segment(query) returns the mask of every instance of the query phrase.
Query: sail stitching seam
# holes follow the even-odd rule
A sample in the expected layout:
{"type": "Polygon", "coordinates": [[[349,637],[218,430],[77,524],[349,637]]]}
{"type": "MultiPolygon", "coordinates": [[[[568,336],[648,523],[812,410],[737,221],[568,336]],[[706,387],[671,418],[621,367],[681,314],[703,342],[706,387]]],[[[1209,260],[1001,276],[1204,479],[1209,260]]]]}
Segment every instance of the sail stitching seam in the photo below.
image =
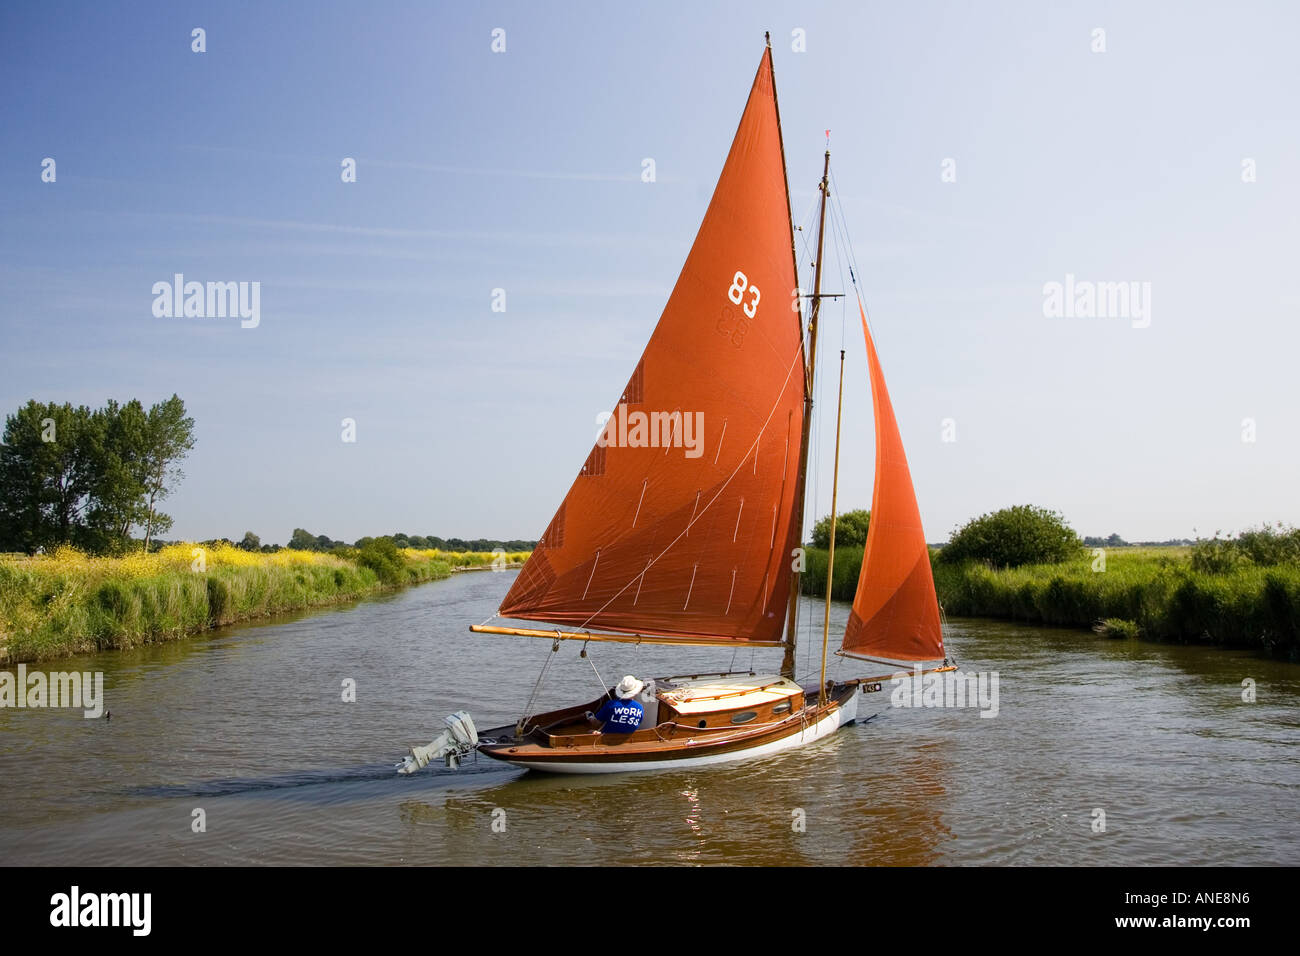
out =
{"type": "MultiPolygon", "coordinates": [[[[704,508],[658,555],[651,559],[645,570],[637,577],[630,580],[584,621],[579,627],[584,628],[600,615],[655,563],[671,550],[686,534],[690,527],[712,507],[739,472],[748,456],[743,457],[704,508]]],[[[751,448],[753,450],[781,404],[792,373],[802,354],[802,342],[800,342],[788,369],[781,388],[777,393],[776,399],[751,448]]]]}

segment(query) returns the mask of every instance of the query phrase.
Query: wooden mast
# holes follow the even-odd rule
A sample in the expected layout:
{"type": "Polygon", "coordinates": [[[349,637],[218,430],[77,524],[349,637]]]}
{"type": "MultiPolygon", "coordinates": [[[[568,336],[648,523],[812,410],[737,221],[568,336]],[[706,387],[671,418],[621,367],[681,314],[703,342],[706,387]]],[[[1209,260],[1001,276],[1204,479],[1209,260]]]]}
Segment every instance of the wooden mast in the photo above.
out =
{"type": "MultiPolygon", "coordinates": [[[[802,426],[802,450],[796,495],[795,525],[799,546],[802,547],[802,538],[807,469],[810,450],[818,323],[820,308],[820,294],[826,208],[829,187],[828,182],[830,153],[828,148],[825,153],[823,177],[820,184],[821,199],[816,260],[814,264],[814,285],[809,316],[809,345],[805,387],[805,402],[802,426]]],[[[793,678],[795,667],[795,647],[797,631],[797,616],[800,588],[801,572],[796,570],[791,577],[791,594],[788,613],[786,648],[780,675],[793,678]]]]}
{"type": "MultiPolygon", "coordinates": [[[[780,674],[785,677],[794,678],[797,611],[799,594],[799,570],[792,573],[786,637],[780,674]]],[[[795,496],[795,510],[792,524],[794,546],[802,547],[803,496],[804,492],[803,478],[807,459],[807,432],[809,420],[809,398],[806,391],[802,426],[803,456],[795,496]]],[[[777,118],[778,138],[781,149],[782,169],[787,201],[787,214],[793,224],[793,216],[790,203],[789,182],[780,123],[779,101],[777,95],[773,63],[773,103],[777,118]]],[[[798,296],[800,291],[797,287],[793,291],[795,295],[801,345],[804,340],[802,302],[798,296]]],[[[797,251],[792,228],[791,233],[791,255],[797,283],[798,279],[797,251]]],[[[771,45],[769,32],[765,32],[765,42],[770,55],[771,45]]],[[[805,387],[809,380],[805,372],[805,387]]]]}
{"type": "Polygon", "coordinates": [[[839,393],[837,411],[837,424],[834,463],[828,560],[825,601],[823,642],[819,696],[819,703],[824,703],[826,698],[826,670],[829,634],[829,624],[831,608],[837,509],[838,469],[840,446],[845,350],[840,349],[839,393]]]}

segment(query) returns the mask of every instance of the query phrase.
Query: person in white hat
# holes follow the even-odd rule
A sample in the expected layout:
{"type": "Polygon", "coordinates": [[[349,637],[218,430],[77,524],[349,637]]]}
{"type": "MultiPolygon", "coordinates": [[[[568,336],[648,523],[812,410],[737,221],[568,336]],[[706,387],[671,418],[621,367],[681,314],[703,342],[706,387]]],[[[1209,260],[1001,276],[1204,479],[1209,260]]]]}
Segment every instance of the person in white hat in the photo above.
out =
{"type": "Polygon", "coordinates": [[[641,703],[635,699],[645,687],[645,683],[627,674],[614,689],[615,696],[606,701],[596,713],[588,711],[585,716],[591,725],[600,727],[603,733],[631,733],[639,728],[644,714],[644,709],[641,703]]]}

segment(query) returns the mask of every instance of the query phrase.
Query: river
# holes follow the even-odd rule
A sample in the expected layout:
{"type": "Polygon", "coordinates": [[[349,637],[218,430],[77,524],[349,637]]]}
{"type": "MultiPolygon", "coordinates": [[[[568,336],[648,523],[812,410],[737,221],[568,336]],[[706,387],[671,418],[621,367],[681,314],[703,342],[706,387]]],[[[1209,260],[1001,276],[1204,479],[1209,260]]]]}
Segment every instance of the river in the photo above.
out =
{"type": "MultiPolygon", "coordinates": [[[[881,712],[812,746],[755,761],[694,770],[594,777],[550,777],[472,758],[457,772],[438,767],[404,778],[391,769],[410,744],[428,742],[450,712],[467,707],[481,729],[515,721],[551,648],[544,640],[472,635],[466,627],[492,615],[514,573],[468,573],[348,606],[224,629],[177,642],[30,665],[43,671],[103,671],[108,719],[85,719],[78,709],[0,709],[0,861],[6,864],[112,865],[117,864],[1072,864],[1099,865],[1300,864],[1300,666],[1233,650],[1101,639],[1089,633],[977,620],[950,620],[947,645],[963,670],[998,674],[998,715],[981,718],[979,708],[891,708],[889,683],[859,713],[881,712]],[[1255,681],[1256,702],[1241,700],[1245,679],[1255,681]],[[355,702],[345,701],[344,680],[355,680],[355,702]]],[[[583,660],[576,645],[564,644],[539,698],[544,709],[591,698],[626,672],[651,676],[779,665],[778,653],[600,644],[583,660]]],[[[809,639],[799,650],[800,677],[815,680],[819,658],[809,639]]],[[[832,656],[831,676],[854,677],[873,666],[832,656]]],[[[832,635],[842,634],[848,605],[833,608],[832,635]]],[[[820,623],[820,603],[808,600],[800,619],[820,623]]]]}

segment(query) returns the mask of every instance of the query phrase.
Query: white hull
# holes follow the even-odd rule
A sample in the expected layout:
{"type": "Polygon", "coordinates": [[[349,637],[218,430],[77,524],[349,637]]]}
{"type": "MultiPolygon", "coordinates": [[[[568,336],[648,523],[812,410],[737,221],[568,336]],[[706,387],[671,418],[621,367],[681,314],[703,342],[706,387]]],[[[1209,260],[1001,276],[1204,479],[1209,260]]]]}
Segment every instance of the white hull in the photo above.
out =
{"type": "Polygon", "coordinates": [[[760,746],[719,754],[650,761],[642,761],[577,763],[509,761],[514,765],[551,773],[582,774],[614,773],[698,767],[766,756],[788,749],[808,744],[828,736],[842,726],[855,720],[860,693],[854,693],[832,713],[800,732],[760,746]]]}

